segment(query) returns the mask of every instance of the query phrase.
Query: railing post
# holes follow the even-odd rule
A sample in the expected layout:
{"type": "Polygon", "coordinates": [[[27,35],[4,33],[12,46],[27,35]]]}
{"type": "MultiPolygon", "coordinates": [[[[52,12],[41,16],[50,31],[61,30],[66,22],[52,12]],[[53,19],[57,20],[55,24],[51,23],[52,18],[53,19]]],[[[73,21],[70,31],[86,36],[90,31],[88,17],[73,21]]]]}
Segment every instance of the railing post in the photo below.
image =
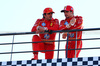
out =
{"type": "Polygon", "coordinates": [[[76,59],[76,55],[77,51],[76,53],[77,49],[76,51],[77,47],[77,32],[76,30],[76,34],[75,45],[75,57],[76,59]]]}
{"type": "Polygon", "coordinates": [[[11,54],[10,61],[12,61],[12,57],[13,47],[14,40],[14,36],[13,34],[12,45],[11,50],[11,54]]]}
{"type": "Polygon", "coordinates": [[[58,49],[57,60],[59,57],[59,53],[60,41],[60,31],[59,33],[58,44],[58,49]]]}
{"type": "Polygon", "coordinates": [[[68,44],[69,36],[69,32],[67,32],[67,39],[66,50],[66,59],[68,55],[68,44]]]}

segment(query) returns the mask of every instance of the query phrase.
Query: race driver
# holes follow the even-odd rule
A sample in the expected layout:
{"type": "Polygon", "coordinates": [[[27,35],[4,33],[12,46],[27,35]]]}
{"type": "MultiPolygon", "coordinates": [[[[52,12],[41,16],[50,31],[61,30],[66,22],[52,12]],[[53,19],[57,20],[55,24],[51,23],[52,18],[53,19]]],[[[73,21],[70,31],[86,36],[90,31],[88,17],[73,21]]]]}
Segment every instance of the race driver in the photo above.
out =
{"type": "MultiPolygon", "coordinates": [[[[32,42],[42,41],[44,42],[36,43],[32,43],[32,45],[33,51],[39,51],[43,50],[41,51],[46,50],[54,50],[55,48],[55,42],[54,42],[51,41],[56,41],[55,40],[56,33],[51,33],[53,34],[49,33],[44,33],[40,34],[40,32],[44,32],[46,30],[50,32],[54,30],[59,30],[59,23],[58,19],[54,19],[52,18],[54,11],[53,12],[52,8],[48,7],[44,9],[43,12],[43,18],[41,19],[37,19],[37,20],[32,29],[31,32],[36,32],[38,34],[39,32],[39,37],[38,35],[34,35],[32,39],[32,42]],[[50,41],[52,42],[46,42],[48,41],[50,41]]],[[[41,53],[45,53],[45,59],[53,59],[54,51],[45,51],[41,53]]],[[[34,59],[33,57],[32,60],[38,60],[38,52],[33,52],[34,55],[34,59]]]]}
{"type": "MultiPolygon", "coordinates": [[[[65,16],[65,20],[61,20],[59,28],[60,30],[73,30],[73,29],[82,29],[82,23],[83,23],[83,21],[81,16],[74,16],[74,10],[72,6],[68,5],[64,7],[64,9],[60,11],[63,12],[65,16]]],[[[71,49],[75,49],[75,46],[76,46],[76,49],[78,49],[78,48],[82,48],[82,40],[75,41],[75,39],[82,39],[82,31],[79,31],[77,32],[77,36],[76,36],[76,32],[69,32],[68,37],[67,37],[67,32],[65,32],[62,34],[62,37],[63,39],[66,39],[66,36],[69,40],[74,40],[74,41],[68,41],[68,53],[67,53],[67,58],[74,58],[76,56],[76,59],[78,56],[81,50],[71,50],[71,49]],[[76,38],[76,37],[78,37],[76,38]],[[76,44],[76,45],[75,45],[76,44]]],[[[66,46],[67,46],[67,42],[65,47],[66,49],[66,46]]]]}

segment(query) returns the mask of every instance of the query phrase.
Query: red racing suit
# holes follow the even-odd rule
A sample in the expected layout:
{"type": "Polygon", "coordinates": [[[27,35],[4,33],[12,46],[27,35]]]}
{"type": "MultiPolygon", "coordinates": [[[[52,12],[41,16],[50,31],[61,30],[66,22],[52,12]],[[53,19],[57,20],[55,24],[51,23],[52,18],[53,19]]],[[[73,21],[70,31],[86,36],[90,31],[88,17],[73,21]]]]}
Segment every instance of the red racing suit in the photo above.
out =
{"type": "MultiPolygon", "coordinates": [[[[61,20],[59,29],[62,30],[67,30],[78,29],[82,29],[83,28],[82,25],[83,21],[81,16],[74,16],[74,17],[63,20],[61,20]],[[66,27],[66,24],[69,24],[72,18],[75,18],[76,20],[75,24],[69,28],[66,27]]],[[[67,57],[68,58],[74,58],[75,56],[75,50],[68,50],[67,57]]],[[[77,41],[68,41],[68,49],[75,49],[75,43],[77,41]]],[[[76,39],[76,32],[69,32],[69,37],[68,35],[69,39],[70,40],[76,39]]],[[[78,40],[77,43],[77,47],[76,48],[82,48],[82,40],[78,40]]],[[[77,39],[82,39],[82,31],[78,31],[77,34],[77,39]]],[[[76,50],[76,56],[77,58],[80,52],[80,50],[76,50]]],[[[66,49],[67,44],[67,42],[65,47],[66,49]]]]}
{"type": "MultiPolygon", "coordinates": [[[[53,19],[53,17],[51,21],[50,19],[49,21],[44,19],[44,18],[40,19],[37,19],[37,20],[32,29],[31,32],[35,32],[36,31],[38,26],[45,27],[49,30],[59,30],[59,23],[58,19],[53,19]]],[[[35,51],[48,50],[54,50],[55,48],[55,42],[44,42],[40,43],[32,43],[33,50],[35,51]]],[[[32,39],[32,42],[43,41],[54,41],[55,39],[56,33],[48,34],[50,33],[45,33],[43,34],[39,34],[39,37],[38,35],[34,35],[32,39]]],[[[54,51],[47,51],[42,53],[45,53],[45,59],[53,59],[54,51]]],[[[33,54],[38,54],[38,52],[33,52],[33,54]]]]}

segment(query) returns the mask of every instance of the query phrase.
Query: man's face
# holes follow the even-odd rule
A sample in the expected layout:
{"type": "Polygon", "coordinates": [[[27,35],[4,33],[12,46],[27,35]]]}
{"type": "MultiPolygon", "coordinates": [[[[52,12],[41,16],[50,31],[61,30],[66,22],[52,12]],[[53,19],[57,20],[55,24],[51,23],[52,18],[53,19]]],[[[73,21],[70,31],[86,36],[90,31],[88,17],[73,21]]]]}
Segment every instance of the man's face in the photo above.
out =
{"type": "Polygon", "coordinates": [[[72,12],[68,11],[64,11],[64,14],[66,18],[69,18],[72,14],[72,12]]]}
{"type": "Polygon", "coordinates": [[[46,20],[51,20],[52,18],[53,13],[51,11],[50,13],[46,13],[44,16],[46,20]]]}

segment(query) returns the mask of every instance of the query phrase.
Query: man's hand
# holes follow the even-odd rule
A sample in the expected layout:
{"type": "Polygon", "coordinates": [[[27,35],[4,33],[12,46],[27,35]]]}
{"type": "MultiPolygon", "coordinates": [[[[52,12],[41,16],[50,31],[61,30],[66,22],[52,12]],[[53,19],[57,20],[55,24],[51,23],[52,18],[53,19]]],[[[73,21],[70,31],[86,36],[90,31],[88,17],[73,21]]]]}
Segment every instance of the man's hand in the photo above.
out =
{"type": "Polygon", "coordinates": [[[39,29],[38,31],[37,29],[36,34],[40,33],[39,29]]]}
{"type": "Polygon", "coordinates": [[[36,34],[40,33],[41,32],[45,32],[45,31],[44,27],[38,27],[37,32],[36,30],[36,34]]]}
{"type": "Polygon", "coordinates": [[[75,18],[72,18],[70,21],[69,25],[72,26],[75,24],[76,20],[75,18]]]}
{"type": "Polygon", "coordinates": [[[45,31],[44,27],[39,27],[39,31],[42,32],[44,32],[45,31]]]}
{"type": "Polygon", "coordinates": [[[63,40],[64,39],[67,37],[67,33],[63,33],[62,36],[63,40]]]}
{"type": "Polygon", "coordinates": [[[70,28],[72,26],[69,24],[65,26],[68,28],[70,28]]]}

